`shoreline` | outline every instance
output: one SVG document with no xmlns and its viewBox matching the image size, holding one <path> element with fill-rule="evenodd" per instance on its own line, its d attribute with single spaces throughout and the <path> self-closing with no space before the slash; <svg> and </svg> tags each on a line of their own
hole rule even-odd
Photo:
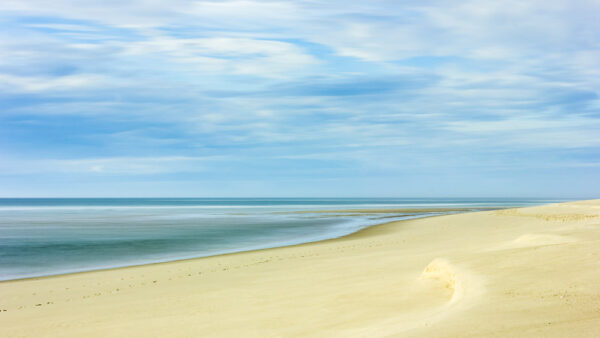
<svg viewBox="0 0 600 338">
<path fill-rule="evenodd" d="M 410 337 L 478 336 L 598 336 L 600 329 L 600 199 L 530 207 L 454 214 L 382 223 L 336 239 L 171 262 L 0 282 L 0 336 L 186 336 L 195 335 L 228 336 L 397 336 Z"/>
<path fill-rule="evenodd" d="M 392 213 L 400 213 L 404 214 L 423 213 L 448 212 L 473 212 L 495 210 L 502 209 L 519 208 L 514 206 L 508 206 L 506 207 L 471 207 L 449 208 L 446 207 L 442 208 L 406 208 L 384 209 L 386 208 L 378 209 L 346 209 L 324 210 L 289 211 L 285 212 L 272 212 L 275 214 L 308 214 L 312 213 L 319 214 L 369 214 Z"/>
<path fill-rule="evenodd" d="M 490 210 L 500 210 L 504 208 L 483 207 L 481 208 L 444 208 L 436 209 L 432 208 L 426 209 L 413 209 L 420 213 L 429 213 L 440 212 L 446 214 L 438 215 L 427 215 L 412 214 L 393 216 L 388 216 L 385 218 L 400 217 L 411 217 L 403 220 L 384 221 L 380 223 L 369 225 L 347 234 L 304 242 L 292 244 L 284 244 L 276 246 L 271 246 L 263 248 L 234 251 L 203 256 L 199 256 L 187 258 L 179 258 L 136 264 L 95 268 L 85 270 L 44 275 L 12 279 L 0 280 L 0 284 L 13 281 L 21 281 L 33 279 L 40 279 L 57 277 L 69 275 L 130 268 L 133 267 L 139 267 L 149 265 L 166 264 L 174 262 L 182 262 L 205 258 L 265 250 L 287 247 L 292 247 L 307 244 L 338 239 L 358 233 L 372 227 L 380 226 L 395 222 L 401 222 L 407 220 L 434 217 L 462 213 L 476 212 Z M 412 210 L 410 209 L 353 209 L 351 210 L 345 210 L 346 212 L 358 215 L 364 215 L 397 212 L 399 210 Z M 317 211 L 274 212 L 277 213 L 285 214 L 324 213 L 343 213 L 344 210 L 320 210 Z"/>
</svg>

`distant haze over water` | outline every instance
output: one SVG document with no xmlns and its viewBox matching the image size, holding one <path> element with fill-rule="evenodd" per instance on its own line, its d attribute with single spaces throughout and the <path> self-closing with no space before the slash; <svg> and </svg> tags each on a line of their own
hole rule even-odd
<svg viewBox="0 0 600 338">
<path fill-rule="evenodd" d="M 0 280 L 14 279 L 160 262 L 296 244 L 338 237 L 352 233 L 369 226 L 386 222 L 454 212 L 447 209 L 462 208 L 473 210 L 480 208 L 499 208 L 536 205 L 557 202 L 562 200 L 536 199 L 418 198 L 86 198 L 56 199 L 52 198 L 18 199 L 0 199 Z M 356 215 L 339 211 L 358 209 L 420 209 L 413 211 L 394 211 Z M 332 213 L 307 211 L 337 210 Z M 439 211 L 421 209 L 445 209 Z"/>
</svg>

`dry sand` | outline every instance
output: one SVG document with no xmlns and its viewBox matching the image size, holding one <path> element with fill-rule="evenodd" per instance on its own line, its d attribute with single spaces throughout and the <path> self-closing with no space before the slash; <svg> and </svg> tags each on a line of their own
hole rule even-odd
<svg viewBox="0 0 600 338">
<path fill-rule="evenodd" d="M 489 211 L 396 222 L 370 228 L 344 238 L 296 246 L 161 264 L 0 283 L 0 336 L 69 336 L 74 337 L 107 336 L 218 336 L 241 337 L 289 336 L 356 337 L 392 336 L 405 337 L 541 337 L 600 337 L 600 199 L 528 208 Z"/>
</svg>

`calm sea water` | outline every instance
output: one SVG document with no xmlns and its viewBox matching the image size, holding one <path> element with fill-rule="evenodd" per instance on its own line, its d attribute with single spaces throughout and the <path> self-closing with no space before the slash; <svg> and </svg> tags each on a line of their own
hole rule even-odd
<svg viewBox="0 0 600 338">
<path fill-rule="evenodd" d="M 0 199 L 0 280 L 14 279 L 167 261 L 296 244 L 338 237 L 352 233 L 369 226 L 390 221 L 435 215 L 444 212 L 374 214 L 357 216 L 340 213 L 294 213 L 298 211 L 409 208 L 468 208 L 526 206 L 557 202 L 558 200 L 524 199 L 409 199 L 387 198 L 348 198 L 342 199 L 322 198 L 178 198 L 84 199 Z"/>
</svg>

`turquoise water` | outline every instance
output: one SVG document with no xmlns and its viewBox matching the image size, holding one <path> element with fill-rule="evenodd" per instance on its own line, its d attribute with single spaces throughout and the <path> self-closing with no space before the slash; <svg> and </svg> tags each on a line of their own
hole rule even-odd
<svg viewBox="0 0 600 338">
<path fill-rule="evenodd" d="M 132 199 L 0 199 L 0 280 L 14 279 L 167 261 L 296 244 L 343 236 L 372 225 L 397 220 L 443 214 L 442 212 L 387 214 L 352 216 L 341 214 L 293 213 L 299 211 L 365 209 L 415 208 L 469 208 L 526 206 L 558 202 L 558 200 L 524 199 L 432 199 L 348 198 L 344 199 L 316 198 L 136 198 Z"/>
</svg>

